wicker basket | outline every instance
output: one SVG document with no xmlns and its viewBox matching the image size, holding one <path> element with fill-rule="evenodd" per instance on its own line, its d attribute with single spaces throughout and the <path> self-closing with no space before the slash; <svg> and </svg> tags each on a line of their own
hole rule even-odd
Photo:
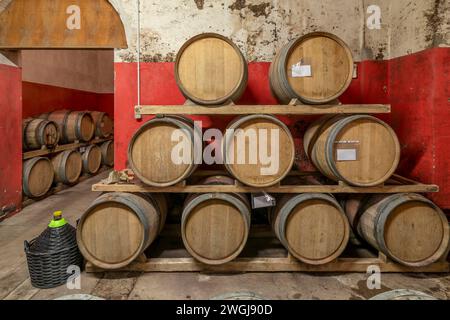
<svg viewBox="0 0 450 320">
<path fill-rule="evenodd" d="M 25 240 L 24 244 L 28 265 L 31 282 L 34 287 L 43 289 L 56 287 L 64 284 L 71 275 L 68 271 L 69 266 L 74 265 L 81 267 L 83 259 L 77 245 L 76 238 L 76 228 L 66 223 L 58 227 L 49 226 L 41 235 L 29 242 Z"/>
</svg>

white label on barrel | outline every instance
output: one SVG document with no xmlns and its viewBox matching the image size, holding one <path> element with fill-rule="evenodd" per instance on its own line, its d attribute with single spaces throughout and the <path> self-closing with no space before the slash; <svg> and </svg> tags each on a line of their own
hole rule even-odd
<svg viewBox="0 0 450 320">
<path fill-rule="evenodd" d="M 298 63 L 292 66 L 292 77 L 311 77 L 312 75 L 311 65 L 301 65 L 301 62 Z"/>
<path fill-rule="evenodd" d="M 337 161 L 356 161 L 357 159 L 357 153 L 356 149 L 337 149 Z"/>
</svg>

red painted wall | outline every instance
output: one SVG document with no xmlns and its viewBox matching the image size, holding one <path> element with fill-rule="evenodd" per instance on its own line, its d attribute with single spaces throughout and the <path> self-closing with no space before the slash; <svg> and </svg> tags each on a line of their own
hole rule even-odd
<svg viewBox="0 0 450 320">
<path fill-rule="evenodd" d="M 392 107 L 392 114 L 376 115 L 391 124 L 399 136 L 402 147 L 402 160 L 398 171 L 405 176 L 429 183 L 436 183 L 440 185 L 441 193 L 430 195 L 441 207 L 450 208 L 450 186 L 448 156 L 450 141 L 450 112 L 448 96 L 450 48 L 434 48 L 411 55 L 387 61 L 364 61 L 358 64 L 358 78 L 353 80 L 350 86 L 340 99 L 344 103 L 390 103 Z M 128 142 L 137 128 L 150 118 L 145 116 L 143 120 L 138 121 L 134 119 L 134 107 L 137 103 L 136 63 L 115 63 L 116 76 L 115 87 L 115 169 L 120 170 L 126 168 Z M 142 63 L 141 104 L 182 104 L 185 100 L 176 86 L 173 63 Z M 238 104 L 271 104 L 276 103 L 270 92 L 268 78 L 269 63 L 249 63 L 249 80 L 247 88 Z M 311 117 L 281 117 L 291 128 L 297 143 L 301 143 L 302 131 L 312 119 Z M 203 119 L 206 127 L 212 126 L 223 129 L 232 117 L 194 117 Z"/>
<path fill-rule="evenodd" d="M 106 112 L 112 116 L 114 113 L 114 94 L 110 93 L 102 94 L 66 88 L 24 81 L 22 86 L 23 94 L 23 118 L 35 116 L 43 113 L 61 109 L 68 109 L 80 111 L 85 110 L 93 110 Z"/>
<path fill-rule="evenodd" d="M 2 217 L 2 213 L 5 212 L 9 214 L 13 213 L 21 208 L 22 192 L 22 148 L 21 144 L 22 140 L 21 125 L 22 120 L 21 85 L 21 70 L 18 68 L 4 65 L 0 65 L 0 143 L 2 155 L 0 158 L 0 205 L 0 220 Z"/>
<path fill-rule="evenodd" d="M 392 125 L 402 144 L 402 157 L 399 168 L 399 173 L 426 183 L 434 183 L 440 185 L 440 192 L 429 196 L 442 208 L 450 208 L 450 166 L 449 162 L 450 146 L 450 104 L 448 99 L 450 95 L 449 89 L 450 81 L 450 48 L 435 48 L 389 61 L 389 67 L 390 101 L 392 105 Z"/>
</svg>

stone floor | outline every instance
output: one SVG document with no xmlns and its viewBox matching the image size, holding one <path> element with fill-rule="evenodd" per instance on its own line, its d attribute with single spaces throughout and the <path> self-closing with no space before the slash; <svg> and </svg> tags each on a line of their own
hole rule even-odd
<svg viewBox="0 0 450 320">
<path fill-rule="evenodd" d="M 180 273 L 125 273 L 113 272 L 94 274 L 82 273 L 80 290 L 69 290 L 65 285 L 54 289 L 41 290 L 32 287 L 29 279 L 23 247 L 23 240 L 30 240 L 44 230 L 53 211 L 62 210 L 66 218 L 73 225 L 87 207 L 99 194 L 89 191 L 92 184 L 106 177 L 107 173 L 103 173 L 98 176 L 85 181 L 75 186 L 28 206 L 19 214 L 0 223 L 0 299 L 54 299 L 65 295 L 82 294 L 89 294 L 108 299 L 207 299 L 230 292 L 251 292 L 266 298 L 276 299 L 368 299 L 379 293 L 393 289 L 409 289 L 418 290 L 440 299 L 450 299 L 450 274 L 381 274 L 381 289 L 367 289 L 367 275 L 362 273 L 332 274 L 288 273 L 253 273 L 226 275 L 222 274 Z"/>
</svg>

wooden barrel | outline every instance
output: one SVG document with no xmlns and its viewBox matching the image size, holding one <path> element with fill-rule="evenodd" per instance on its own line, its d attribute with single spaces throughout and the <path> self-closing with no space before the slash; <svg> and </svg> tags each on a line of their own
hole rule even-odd
<svg viewBox="0 0 450 320">
<path fill-rule="evenodd" d="M 113 166 L 114 164 L 114 143 L 112 140 L 104 142 L 100 147 L 101 149 L 102 159 L 102 163 L 107 166 Z"/>
<path fill-rule="evenodd" d="M 205 105 L 219 105 L 224 103 L 237 101 L 241 96 L 246 88 L 248 77 L 247 62 L 237 46 L 229 39 L 220 35 L 211 33 L 204 33 L 196 36 L 187 41 L 178 52 L 175 65 L 175 71 L 176 81 L 180 90 L 186 98 L 198 104 Z"/>
<path fill-rule="evenodd" d="M 270 212 L 269 218 L 274 231 L 277 237 L 287 250 L 295 257 L 304 263 L 316 265 L 324 264 L 333 261 L 344 251 L 349 239 L 350 229 L 347 217 L 339 204 L 333 196 L 328 194 L 307 193 L 296 195 L 284 195 L 277 204 Z"/>
<path fill-rule="evenodd" d="M 324 116 L 310 126 L 304 135 L 304 149 L 308 156 L 316 167 L 327 177 L 336 181 L 342 181 L 350 185 L 366 187 L 382 184 L 394 173 L 398 165 L 400 157 L 400 146 L 395 132 L 384 122 L 372 116 L 366 115 L 356 115 L 346 116 L 339 115 L 335 116 Z"/>
<path fill-rule="evenodd" d="M 90 174 L 94 174 L 98 172 L 102 163 L 102 152 L 100 148 L 96 145 L 90 145 L 89 147 L 88 145 L 82 155 L 83 171 L 84 172 Z"/>
<path fill-rule="evenodd" d="M 53 167 L 49 159 L 41 157 L 37 157 L 24 161 L 23 166 L 23 193 L 29 197 L 39 197 L 44 195 L 48 192 L 52 185 L 54 177 Z"/>
<path fill-rule="evenodd" d="M 60 153 L 51 159 L 53 166 L 55 177 L 55 181 L 66 184 L 73 184 L 77 182 L 82 172 L 83 167 L 81 154 L 77 151 L 73 150 L 68 150 Z"/>
<path fill-rule="evenodd" d="M 417 267 L 425 266 L 437 261 L 447 255 L 449 246 L 449 227 L 447 219 L 441 210 L 433 202 L 418 194 L 410 193 L 404 194 L 365 196 L 350 196 L 346 203 L 346 213 L 355 231 L 371 245 L 393 260 L 406 266 Z"/>
<path fill-rule="evenodd" d="M 50 149 L 54 148 L 58 144 L 59 138 L 59 133 L 57 123 L 43 119 L 30 119 L 23 120 L 23 149 L 26 150 L 40 149 L 44 146 Z"/>
<path fill-rule="evenodd" d="M 40 117 L 41 118 L 53 121 L 58 124 L 60 133 L 61 142 L 66 143 L 71 143 L 77 141 L 81 141 L 85 142 L 89 141 L 93 138 L 95 129 L 94 123 L 92 117 L 89 112 L 76 111 L 64 110 L 60 110 L 49 113 L 42 114 Z"/>
<path fill-rule="evenodd" d="M 110 137 L 113 133 L 114 128 L 113 127 L 113 122 L 112 120 L 107 113 L 103 112 L 95 111 L 91 111 L 90 113 L 94 122 L 95 128 L 95 136 L 99 138 L 106 138 Z"/>
<path fill-rule="evenodd" d="M 213 265 L 223 264 L 232 260 L 237 257 L 245 246 L 248 236 L 251 221 L 250 216 L 251 208 L 248 200 L 245 195 L 241 194 L 209 193 L 203 194 L 193 194 L 188 196 L 185 202 L 181 222 L 182 238 L 185 246 L 188 251 L 194 258 L 203 263 Z M 232 184 L 234 179 L 220 176 L 206 179 L 202 184 Z"/>
<path fill-rule="evenodd" d="M 222 144 L 224 159 L 224 164 L 229 173 L 241 182 L 247 185 L 257 187 L 264 187 L 274 185 L 283 179 L 290 171 L 294 162 L 295 152 L 295 147 L 293 138 L 287 126 L 281 121 L 275 117 L 270 115 L 248 115 L 236 119 L 229 124 L 227 128 L 227 132 L 234 132 L 226 134 Z M 261 153 L 273 156 L 272 164 L 265 163 L 267 159 L 261 158 Z M 274 153 L 270 152 L 273 146 Z M 265 136 L 265 140 L 260 138 Z"/>
<path fill-rule="evenodd" d="M 155 118 L 147 122 L 135 133 L 130 142 L 128 150 L 128 162 L 135 175 L 144 183 L 148 185 L 161 187 L 173 185 L 185 179 L 190 176 L 197 166 L 194 162 L 194 153 L 200 154 L 200 162 L 202 153 L 201 147 L 202 136 L 200 130 L 195 129 L 193 121 L 191 119 L 181 116 L 165 116 Z M 183 140 L 186 146 L 191 149 L 190 155 L 186 155 L 188 149 L 185 153 L 176 148 L 182 145 Z M 197 151 L 194 143 L 194 139 L 198 139 L 200 146 Z M 179 157 L 180 153 L 188 157 L 186 158 Z M 172 141 L 174 135 L 177 141 Z"/>
<path fill-rule="evenodd" d="M 369 299 L 370 300 L 396 300 L 394 301 L 403 300 L 438 300 L 436 297 L 432 296 L 420 291 L 407 289 L 395 289 L 397 290 L 393 290 L 381 293 Z"/>
<path fill-rule="evenodd" d="M 77 229 L 77 240 L 80 251 L 87 260 L 97 267 L 105 269 L 118 269 L 126 266 L 136 259 L 154 240 L 164 226 L 167 210 L 167 203 L 163 194 L 134 193 L 125 193 L 115 192 L 103 194 L 92 203 L 80 219 Z"/>
<path fill-rule="evenodd" d="M 292 99 L 296 98 L 306 104 L 324 104 L 332 101 L 338 98 L 347 89 L 351 82 L 353 75 L 354 64 L 351 51 L 343 41 L 333 34 L 321 32 L 315 32 L 303 36 L 290 42 L 279 51 L 271 65 L 269 72 L 270 86 L 273 94 L 281 103 L 288 104 Z"/>
</svg>

